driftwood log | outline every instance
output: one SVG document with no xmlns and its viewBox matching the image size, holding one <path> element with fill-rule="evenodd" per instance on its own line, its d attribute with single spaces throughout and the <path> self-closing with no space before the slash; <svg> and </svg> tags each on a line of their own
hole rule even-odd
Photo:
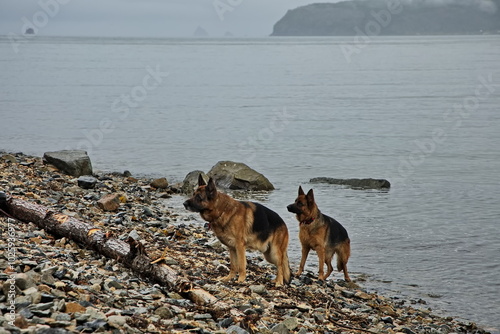
<svg viewBox="0 0 500 334">
<path fill-rule="evenodd" d="M 55 212 L 46 207 L 17 198 L 9 196 L 4 193 L 0 193 L 0 210 L 6 215 L 23 222 L 32 222 L 52 235 L 60 237 L 65 237 L 88 249 L 93 250 L 108 258 L 115 259 L 131 269 L 140 276 L 144 276 L 162 285 L 168 289 L 177 291 L 186 289 L 186 280 L 169 266 L 163 263 L 152 263 L 140 241 L 129 238 L 126 242 L 112 237 L 108 237 L 104 231 L 92 225 L 72 217 Z"/>
</svg>

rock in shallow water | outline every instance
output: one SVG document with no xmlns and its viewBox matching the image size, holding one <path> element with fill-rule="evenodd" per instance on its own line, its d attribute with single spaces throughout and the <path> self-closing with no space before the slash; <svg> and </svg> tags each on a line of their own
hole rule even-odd
<svg viewBox="0 0 500 334">
<path fill-rule="evenodd" d="M 259 191 L 262 190 L 266 191 L 275 189 L 269 180 L 263 175 L 243 163 L 228 161 L 219 161 L 207 174 L 208 176 L 213 178 L 217 186 L 223 188 L 236 190 L 240 189 L 245 190 Z"/>
</svg>

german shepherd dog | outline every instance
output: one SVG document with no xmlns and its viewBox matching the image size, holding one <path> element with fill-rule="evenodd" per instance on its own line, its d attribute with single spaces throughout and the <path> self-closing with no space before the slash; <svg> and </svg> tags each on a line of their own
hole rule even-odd
<svg viewBox="0 0 500 334">
<path fill-rule="evenodd" d="M 290 270 L 287 252 L 289 237 L 287 226 L 283 220 L 277 213 L 258 203 L 235 200 L 228 195 L 218 191 L 212 178 L 206 183 L 200 174 L 198 181 L 198 187 L 191 198 L 185 201 L 183 205 L 188 210 L 200 213 L 201 217 L 209 223 L 209 227 L 223 244 L 228 247 L 230 255 L 230 271 L 228 276 L 224 277 L 221 281 L 228 281 L 238 276 L 238 283 L 244 282 L 246 275 L 246 249 L 257 250 L 263 253 L 266 260 L 277 266 L 277 276 L 274 285 L 279 286 L 290 283 Z"/>
<path fill-rule="evenodd" d="M 301 186 L 299 186 L 298 195 L 294 203 L 287 206 L 288 211 L 296 214 L 296 217 L 299 222 L 299 237 L 302 248 L 302 254 L 299 268 L 296 274 L 298 276 L 303 272 L 305 263 L 309 252 L 311 249 L 316 251 L 319 259 L 319 280 L 326 280 L 333 270 L 331 262 L 334 254 L 337 254 L 337 269 L 344 272 L 345 281 L 349 282 L 350 280 L 347 269 L 347 263 L 350 256 L 350 240 L 347 232 L 343 226 L 334 219 L 321 213 L 316 204 L 314 198 L 313 189 L 309 190 L 306 196 Z M 324 275 L 324 264 L 327 264 L 327 271 Z"/>
</svg>

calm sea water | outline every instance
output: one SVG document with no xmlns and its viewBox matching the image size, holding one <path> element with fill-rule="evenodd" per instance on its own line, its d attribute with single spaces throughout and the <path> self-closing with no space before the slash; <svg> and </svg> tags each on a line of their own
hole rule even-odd
<svg viewBox="0 0 500 334">
<path fill-rule="evenodd" d="M 500 200 L 500 61 L 500 38 L 496 36 L 451 36 L 442 37 L 380 37 L 360 46 L 347 60 L 341 47 L 352 43 L 352 38 L 176 39 L 140 39 L 34 38 L 19 45 L 16 54 L 8 38 L 0 38 L 0 149 L 41 155 L 46 151 L 77 147 L 89 151 L 95 168 L 103 170 L 129 170 L 136 174 L 165 175 L 174 183 L 196 168 L 207 171 L 219 160 L 242 161 L 266 175 L 278 189 L 262 197 L 263 202 L 283 216 L 291 232 L 290 257 L 295 269 L 300 255 L 296 221 L 285 207 L 294 200 L 298 186 L 314 189 L 320 209 L 342 222 L 349 232 L 352 242 L 351 272 L 369 275 L 364 285 L 368 290 L 425 299 L 430 307 L 449 315 L 478 322 L 484 326 L 500 329 Z M 319 176 L 387 178 L 393 185 L 389 192 L 353 190 L 335 186 L 310 184 L 308 179 Z M 310 270 L 316 270 L 316 255 L 309 257 Z M 172 205 L 180 205 L 181 199 L 175 199 Z"/>
</svg>

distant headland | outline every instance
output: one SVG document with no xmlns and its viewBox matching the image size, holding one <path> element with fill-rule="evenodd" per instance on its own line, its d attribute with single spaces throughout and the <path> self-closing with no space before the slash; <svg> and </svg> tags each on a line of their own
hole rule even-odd
<svg viewBox="0 0 500 334">
<path fill-rule="evenodd" d="M 353 0 L 334 3 L 319 3 L 303 6 L 289 11 L 275 24 L 271 36 L 349 36 L 358 35 L 360 31 L 368 35 L 426 35 L 467 34 L 500 34 L 500 0 L 483 0 L 475 1 L 455 0 L 434 2 L 426 0 Z"/>
</svg>

